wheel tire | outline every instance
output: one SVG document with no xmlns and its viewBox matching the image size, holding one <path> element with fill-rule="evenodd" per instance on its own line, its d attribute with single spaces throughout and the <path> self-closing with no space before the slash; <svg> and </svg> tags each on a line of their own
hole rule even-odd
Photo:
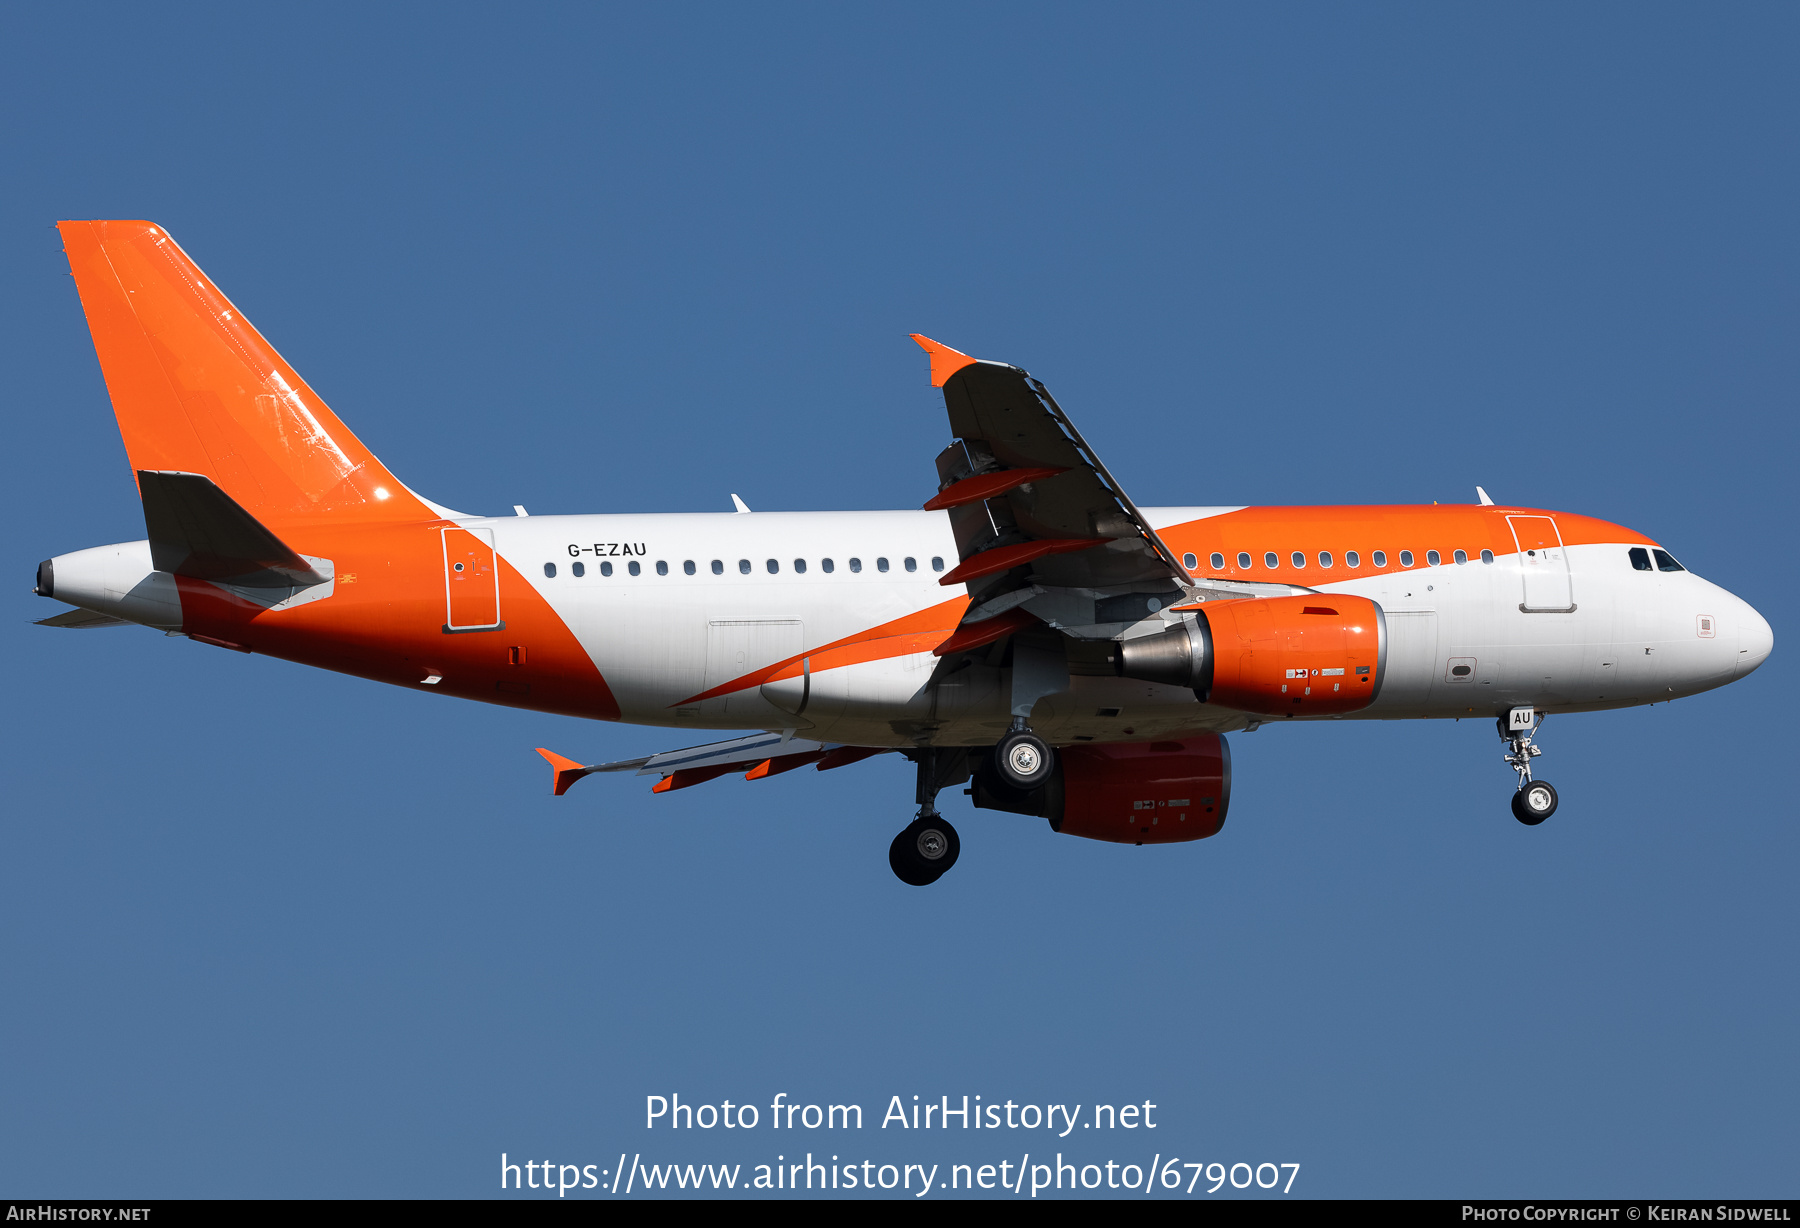
<svg viewBox="0 0 1800 1228">
<path fill-rule="evenodd" d="M 1000 778 L 1012 787 L 1026 791 L 1036 789 L 1049 779 L 1055 768 L 1055 752 L 1041 739 L 1027 731 L 1015 731 L 1007 735 L 995 746 L 991 760 Z"/>
<path fill-rule="evenodd" d="M 1512 803 L 1513 814 L 1521 823 L 1530 826 L 1538 825 L 1555 813 L 1558 805 L 1558 797 L 1554 788 L 1546 782 L 1534 781 L 1515 793 Z"/>
<path fill-rule="evenodd" d="M 915 821 L 897 835 L 891 844 L 889 853 L 890 867 L 901 881 L 912 886 L 924 886 L 933 883 L 954 865 L 960 854 L 960 840 L 955 828 L 940 816 L 933 816 Z"/>
</svg>

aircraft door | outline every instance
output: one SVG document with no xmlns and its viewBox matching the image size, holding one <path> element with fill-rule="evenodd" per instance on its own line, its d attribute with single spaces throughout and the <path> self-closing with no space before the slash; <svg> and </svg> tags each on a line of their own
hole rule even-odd
<svg viewBox="0 0 1800 1228">
<path fill-rule="evenodd" d="M 1514 537 L 1523 588 L 1521 609 L 1528 612 L 1567 612 L 1575 609 L 1567 553 L 1554 520 L 1544 516 L 1507 516 Z"/>
<path fill-rule="evenodd" d="M 736 682 L 748 674 L 793 657 L 804 650 L 802 620 L 777 619 L 712 620 L 708 625 L 705 687 L 707 691 Z M 717 714 L 767 719 L 774 711 L 758 685 L 751 685 L 705 702 L 705 707 Z"/>
<path fill-rule="evenodd" d="M 443 630 L 447 633 L 494 630 L 504 627 L 499 611 L 498 572 L 491 530 L 448 528 L 442 530 L 446 586 L 447 616 Z"/>
</svg>

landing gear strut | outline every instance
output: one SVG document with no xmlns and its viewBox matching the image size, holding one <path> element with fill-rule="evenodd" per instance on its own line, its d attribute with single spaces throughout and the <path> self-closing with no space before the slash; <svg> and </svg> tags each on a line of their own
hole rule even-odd
<svg viewBox="0 0 1800 1228">
<path fill-rule="evenodd" d="M 901 881 L 911 886 L 924 886 L 933 883 L 954 865 L 960 853 L 960 841 L 955 828 L 936 811 L 935 798 L 941 789 L 966 780 L 970 774 L 970 751 L 965 747 L 924 747 L 907 753 L 918 766 L 917 795 L 920 810 L 914 821 L 893 839 L 889 852 L 890 867 Z"/>
<path fill-rule="evenodd" d="M 1531 761 L 1544 752 L 1532 742 L 1545 719 L 1530 708 L 1515 708 L 1506 716 L 1500 717 L 1497 723 L 1500 736 L 1510 747 L 1503 755 L 1504 761 L 1518 773 L 1519 783 L 1511 804 L 1513 814 L 1522 824 L 1534 826 L 1549 818 L 1557 809 L 1558 797 L 1555 789 L 1546 782 L 1533 780 Z"/>
</svg>

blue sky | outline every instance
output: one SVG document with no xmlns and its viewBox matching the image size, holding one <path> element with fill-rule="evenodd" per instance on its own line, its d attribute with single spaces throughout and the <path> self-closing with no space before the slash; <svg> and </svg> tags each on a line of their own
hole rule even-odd
<svg viewBox="0 0 1800 1228">
<path fill-rule="evenodd" d="M 800 1146 L 855 1157 L 987 1162 L 1024 1151 L 1302 1164 L 1295 1192 L 1318 1196 L 1794 1196 L 1796 852 L 1786 691 L 1796 367 L 1796 14 L 1788 6 L 1553 5 L 798 7 L 198 7 L 12 6 L 0 20 L 0 373 L 10 427 L 6 751 L 11 798 L 0 828 L 0 1194 L 489 1196 L 501 1153 L 610 1166 L 617 1155 L 760 1164 L 789 1145 L 766 1134 L 646 1134 L 642 1098 L 888 1102 L 890 1095 L 1161 1105 L 1155 1138 L 812 1137 Z M 1219 839 L 1159 850 L 1105 847 L 953 800 L 963 859 L 930 891 L 897 885 L 883 854 L 910 811 L 909 771 L 894 761 L 650 796 L 643 781 L 596 778 L 553 800 L 536 744 L 592 760 L 667 749 L 668 734 L 466 705 L 137 631 L 48 632 L 29 580 L 39 558 L 142 534 L 142 519 L 53 222 L 139 216 L 163 223 L 349 424 L 416 490 L 466 511 L 729 510 L 917 507 L 948 429 L 910 330 L 1040 375 L 1141 504 L 1472 501 L 1478 481 L 1502 501 L 1594 514 L 1643 530 L 1770 618 L 1778 650 L 1748 681 L 1670 706 L 1550 721 L 1541 766 L 1563 809 L 1534 831 L 1508 815 L 1509 778 L 1488 722 L 1337 725 L 1236 736 L 1233 814 Z"/>
</svg>

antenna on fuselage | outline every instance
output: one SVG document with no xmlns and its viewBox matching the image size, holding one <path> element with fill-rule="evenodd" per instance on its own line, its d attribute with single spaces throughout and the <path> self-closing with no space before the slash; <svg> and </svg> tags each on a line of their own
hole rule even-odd
<svg viewBox="0 0 1800 1228">
<path fill-rule="evenodd" d="M 731 498 L 734 504 L 736 513 L 742 514 L 751 512 L 751 510 L 736 493 L 732 493 Z"/>
<path fill-rule="evenodd" d="M 1494 506 L 1494 501 L 1481 486 L 1477 485 L 1476 490 L 1480 504 L 1481 506 Z"/>
</svg>

